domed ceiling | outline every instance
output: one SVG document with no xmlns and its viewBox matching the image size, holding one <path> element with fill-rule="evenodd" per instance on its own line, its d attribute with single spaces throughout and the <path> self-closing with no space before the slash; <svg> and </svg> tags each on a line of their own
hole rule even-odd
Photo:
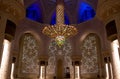
<svg viewBox="0 0 120 79">
<path fill-rule="evenodd" d="M 84 0 L 64 0 L 65 4 L 65 10 L 64 14 L 65 20 L 65 24 L 78 24 L 92 19 L 92 17 L 93 19 L 96 13 L 95 10 L 96 10 L 97 0 L 92 1 L 88 0 L 90 1 Z M 33 20 L 31 21 L 36 21 L 40 23 L 49 24 L 56 24 L 56 0 L 28 0 L 30 1 L 26 0 L 25 0 L 26 14 L 26 16 L 27 18 Z"/>
</svg>

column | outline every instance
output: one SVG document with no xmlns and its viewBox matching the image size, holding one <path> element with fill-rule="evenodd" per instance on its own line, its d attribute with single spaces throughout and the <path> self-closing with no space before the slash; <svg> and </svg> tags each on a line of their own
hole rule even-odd
<svg viewBox="0 0 120 79">
<path fill-rule="evenodd" d="M 110 79 L 113 79 L 112 76 L 111 64 L 111 60 L 109 56 L 108 59 L 108 64 L 109 76 Z"/>
<path fill-rule="evenodd" d="M 39 72 L 38 79 L 40 79 L 41 75 L 41 65 L 39 61 Z"/>
<path fill-rule="evenodd" d="M 119 55 L 119 50 L 118 52 L 119 48 L 114 48 L 113 46 L 117 46 L 116 45 L 112 43 L 112 59 L 113 71 L 113 79 L 120 79 L 120 58 L 119 60 L 120 56 Z M 120 46 L 120 13 L 116 15 L 115 20 L 117 31 L 118 42 Z"/>
<path fill-rule="evenodd" d="M 39 79 L 46 79 L 46 72 L 47 62 L 43 60 L 41 61 L 40 62 L 40 70 Z"/>
<path fill-rule="evenodd" d="M 75 72 L 74 76 L 75 75 L 74 79 L 81 79 L 80 74 L 81 74 L 80 69 L 81 69 L 80 66 L 80 61 L 78 60 L 74 62 L 74 69 L 75 67 L 74 71 L 75 70 L 74 74 Z"/>
<path fill-rule="evenodd" d="M 2 54 L 3 48 L 3 43 L 5 32 L 6 24 L 7 20 L 6 16 L 5 18 L 4 15 L 0 15 L 0 67 L 1 65 Z"/>
<path fill-rule="evenodd" d="M 5 39 L 4 40 L 4 45 L 2 58 L 1 67 L 0 73 L 1 71 L 0 75 L 0 79 L 10 79 L 10 69 L 11 65 L 10 62 L 11 56 L 10 52 L 11 48 L 11 42 L 9 40 Z"/>
<path fill-rule="evenodd" d="M 111 55 L 112 59 L 113 73 L 113 79 L 120 79 L 120 62 L 119 58 L 118 45 L 117 46 L 116 41 L 113 41 L 111 44 L 112 48 L 111 46 L 112 50 Z"/>
<path fill-rule="evenodd" d="M 79 61 L 79 79 L 81 79 L 81 61 Z"/>
<path fill-rule="evenodd" d="M 117 16 L 116 14 L 115 20 L 117 31 L 117 38 L 118 36 L 119 46 L 120 44 L 120 12 Z"/>
<path fill-rule="evenodd" d="M 11 79 L 14 79 L 14 74 L 15 72 L 14 71 L 15 67 L 16 57 L 11 57 L 12 59 L 10 60 L 12 60 L 11 64 L 12 62 L 11 69 L 11 74 L 10 75 Z"/>
</svg>

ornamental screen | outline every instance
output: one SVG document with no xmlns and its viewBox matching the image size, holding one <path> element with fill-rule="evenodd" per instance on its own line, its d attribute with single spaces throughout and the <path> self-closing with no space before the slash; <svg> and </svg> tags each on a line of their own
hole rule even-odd
<svg viewBox="0 0 120 79">
<path fill-rule="evenodd" d="M 29 34 L 25 34 L 23 38 L 21 48 L 22 48 L 21 52 L 22 50 L 21 54 L 22 52 L 21 58 L 20 62 L 21 60 L 21 67 L 22 73 L 32 73 L 36 74 L 39 73 L 39 68 L 38 63 L 37 59 L 38 61 L 38 44 L 36 40 L 33 36 L 34 35 Z"/>
<path fill-rule="evenodd" d="M 94 34 L 92 35 L 88 35 L 83 42 L 82 47 L 81 45 L 82 51 L 82 58 L 81 62 L 82 62 L 81 68 L 81 72 L 82 74 L 89 73 L 98 73 L 98 56 L 97 55 L 98 51 L 97 50 L 98 44 L 97 40 L 98 40 L 96 36 Z"/>
<path fill-rule="evenodd" d="M 71 60 L 72 48 L 72 47 L 69 41 L 66 41 L 65 44 L 64 44 L 62 49 L 59 49 L 55 41 L 56 40 L 51 40 L 49 47 L 49 53 L 48 51 L 49 56 L 47 70 L 47 76 L 49 76 L 56 75 L 56 71 L 57 67 L 56 66 L 57 62 L 57 58 L 61 57 L 59 58 L 63 57 L 63 61 L 64 65 L 63 64 L 64 69 L 67 67 L 71 68 L 70 69 L 70 74 L 73 75 L 72 58 Z M 73 76 L 70 77 L 73 78 Z"/>
</svg>

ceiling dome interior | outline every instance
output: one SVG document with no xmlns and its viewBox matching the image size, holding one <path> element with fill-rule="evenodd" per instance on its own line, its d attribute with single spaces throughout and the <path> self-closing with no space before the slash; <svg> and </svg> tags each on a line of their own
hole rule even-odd
<svg viewBox="0 0 120 79">
<path fill-rule="evenodd" d="M 96 12 L 95 11 L 93 7 L 88 2 L 79 0 L 66 0 L 64 1 L 65 3 L 65 12 L 64 14 L 65 22 L 63 23 L 68 24 L 77 24 L 90 20 L 95 17 Z M 56 5 L 56 0 L 48 0 L 48 3 L 47 0 L 45 1 L 41 1 L 43 0 L 39 1 L 38 0 L 29 5 L 26 9 L 26 17 L 34 21 L 36 21 L 40 23 L 49 24 L 53 25 L 56 24 L 56 9 L 55 11 Z M 77 7 L 75 10 L 74 7 Z M 45 19 L 48 18 L 48 20 Z M 44 5 L 45 4 L 47 5 Z"/>
</svg>

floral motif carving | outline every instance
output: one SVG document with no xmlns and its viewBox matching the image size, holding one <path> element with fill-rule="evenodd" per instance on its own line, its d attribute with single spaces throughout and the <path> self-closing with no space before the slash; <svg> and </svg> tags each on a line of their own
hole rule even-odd
<svg viewBox="0 0 120 79">
<path fill-rule="evenodd" d="M 84 41 L 81 47 L 82 49 L 82 58 L 81 63 L 82 61 L 81 69 L 81 73 L 98 73 L 98 60 L 97 51 L 98 53 L 97 48 L 97 40 L 96 36 L 92 35 L 90 36 L 88 36 Z"/>
<path fill-rule="evenodd" d="M 39 72 L 38 59 L 38 45 L 36 39 L 30 34 L 26 34 L 23 39 L 22 52 L 22 60 L 21 61 L 22 67 L 21 70 L 22 68 L 22 73 L 38 73 Z"/>
<path fill-rule="evenodd" d="M 55 59 L 58 58 L 60 56 L 61 58 L 61 55 L 64 59 L 63 60 L 64 64 L 64 68 L 69 67 L 71 72 L 69 73 L 73 74 L 73 70 L 71 56 L 72 49 L 71 45 L 67 40 L 61 49 L 59 49 L 55 41 L 56 40 L 51 40 L 51 42 L 49 46 L 49 56 L 47 70 L 47 74 L 55 75 L 53 74 L 55 74 L 56 64 L 57 60 Z"/>
</svg>

